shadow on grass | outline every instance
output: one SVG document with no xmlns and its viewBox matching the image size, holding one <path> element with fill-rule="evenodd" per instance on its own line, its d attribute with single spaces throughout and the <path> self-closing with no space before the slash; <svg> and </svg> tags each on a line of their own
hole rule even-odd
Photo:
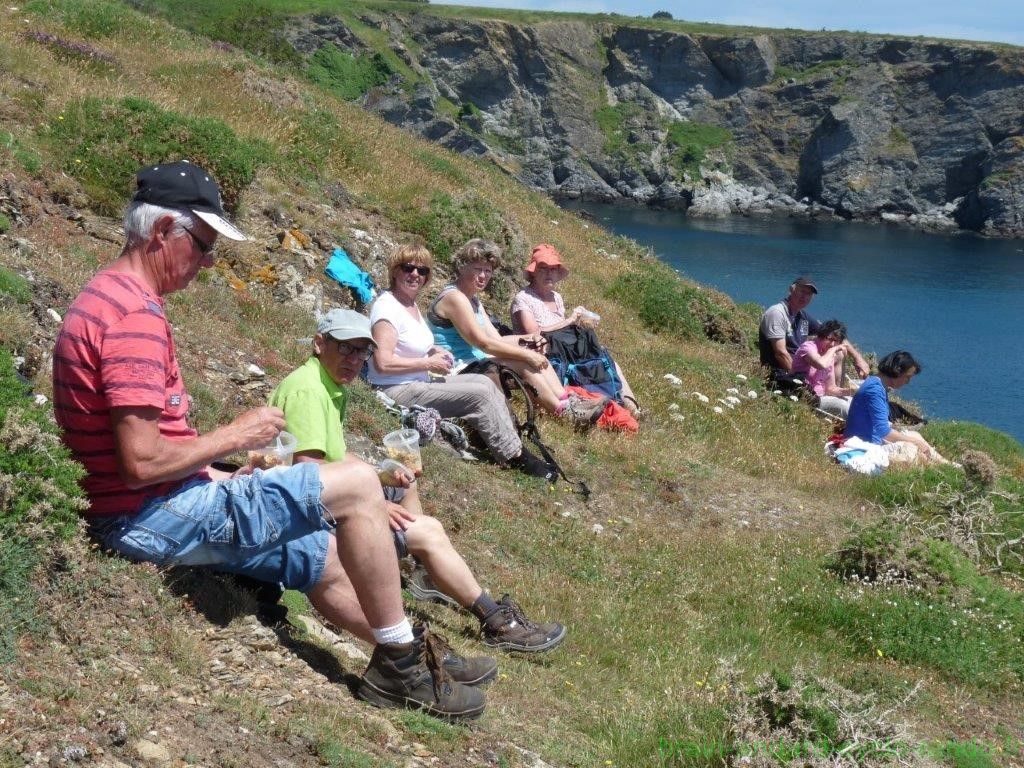
<svg viewBox="0 0 1024 768">
<path fill-rule="evenodd" d="M 217 572 L 197 568 L 173 567 L 163 573 L 164 582 L 171 593 L 188 601 L 207 621 L 220 627 L 226 627 L 235 620 L 247 616 L 254 616 L 265 626 L 273 630 L 284 649 L 288 650 L 332 683 L 346 686 L 354 696 L 360 676 L 346 669 L 335 654 L 307 638 L 287 621 L 288 608 L 279 602 L 282 592 L 277 585 L 237 575 Z"/>
</svg>

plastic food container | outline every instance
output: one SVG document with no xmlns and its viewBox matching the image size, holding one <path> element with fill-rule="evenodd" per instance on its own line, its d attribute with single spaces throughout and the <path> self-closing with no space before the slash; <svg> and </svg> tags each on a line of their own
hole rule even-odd
<svg viewBox="0 0 1024 768">
<path fill-rule="evenodd" d="M 294 452 L 297 442 L 297 437 L 286 431 L 281 431 L 271 444 L 248 451 L 248 462 L 252 467 L 265 470 L 280 466 L 291 466 Z"/>
<path fill-rule="evenodd" d="M 405 477 L 411 482 L 415 481 L 415 472 L 399 462 L 389 458 L 382 461 L 378 468 L 378 476 L 382 485 L 386 486 L 397 487 L 401 485 L 395 478 L 396 472 Z"/>
<path fill-rule="evenodd" d="M 422 463 L 419 445 L 419 432 L 414 429 L 403 429 L 389 433 L 383 437 L 383 446 L 388 457 L 413 471 L 414 475 L 418 477 L 422 474 Z"/>
</svg>

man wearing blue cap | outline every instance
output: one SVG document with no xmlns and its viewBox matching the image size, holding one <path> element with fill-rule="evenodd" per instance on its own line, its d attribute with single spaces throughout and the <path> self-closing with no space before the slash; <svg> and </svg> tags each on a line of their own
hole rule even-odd
<svg viewBox="0 0 1024 768">
<path fill-rule="evenodd" d="M 92 537 L 128 558 L 163 565 L 209 566 L 304 591 L 322 614 L 332 621 L 347 609 L 340 601 L 354 593 L 377 644 L 359 689 L 361 697 L 383 706 L 414 706 L 451 718 L 475 718 L 484 710 L 484 694 L 454 681 L 424 648 L 428 635 L 415 636 L 402 607 L 399 574 L 377 472 L 363 462 L 307 463 L 265 471 L 248 467 L 231 475 L 210 467 L 215 460 L 271 443 L 286 424 L 277 407 L 252 408 L 209 434 L 199 435 L 186 423 L 189 405 L 164 304 L 166 294 L 185 288 L 201 269 L 210 267 L 216 236 L 246 239 L 227 219 L 215 181 L 200 167 L 183 161 L 145 167 L 137 173 L 137 191 L 124 216 L 126 243 L 118 258 L 94 276 L 67 311 L 54 353 L 54 411 L 66 445 L 87 470 L 83 485 L 92 506 L 85 514 Z"/>
</svg>

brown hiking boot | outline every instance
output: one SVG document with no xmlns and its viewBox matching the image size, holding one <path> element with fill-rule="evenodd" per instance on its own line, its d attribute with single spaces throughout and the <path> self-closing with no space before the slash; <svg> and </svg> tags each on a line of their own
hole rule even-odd
<svg viewBox="0 0 1024 768">
<path fill-rule="evenodd" d="M 566 635 L 566 629 L 562 624 L 555 622 L 537 624 L 527 618 L 520 607 L 506 593 L 498 603 L 498 609 L 493 612 L 482 620 L 482 640 L 486 645 L 503 650 L 509 650 L 529 653 L 546 651 L 555 647 L 562 642 Z"/>
<path fill-rule="evenodd" d="M 478 718 L 485 708 L 485 695 L 479 690 L 454 681 L 443 667 L 443 651 L 430 632 L 425 630 L 412 643 L 377 645 L 357 691 L 359 698 L 380 707 L 404 707 L 421 709 L 432 715 L 452 720 L 466 720 Z"/>
<path fill-rule="evenodd" d="M 609 401 L 609 397 L 602 397 L 598 399 L 585 399 L 574 393 L 569 396 L 563 415 L 570 419 L 576 428 L 584 430 L 591 428 L 600 417 Z"/>
<path fill-rule="evenodd" d="M 483 656 L 466 658 L 456 653 L 450 646 L 445 638 L 438 634 L 430 632 L 425 642 L 434 644 L 433 652 L 442 659 L 442 667 L 455 682 L 468 686 L 481 686 L 491 681 L 497 676 L 498 666 L 495 658 Z M 413 627 L 414 637 L 419 638 L 423 636 L 428 629 L 424 622 Z"/>
</svg>

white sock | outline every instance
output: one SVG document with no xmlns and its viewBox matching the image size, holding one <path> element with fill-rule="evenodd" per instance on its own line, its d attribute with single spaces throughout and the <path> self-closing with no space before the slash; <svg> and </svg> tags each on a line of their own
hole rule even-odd
<svg viewBox="0 0 1024 768">
<path fill-rule="evenodd" d="M 403 617 L 401 622 L 393 626 L 382 628 L 372 628 L 371 631 L 375 640 L 379 644 L 398 644 L 409 643 L 413 641 L 413 634 L 411 625 L 407 618 Z"/>
</svg>

